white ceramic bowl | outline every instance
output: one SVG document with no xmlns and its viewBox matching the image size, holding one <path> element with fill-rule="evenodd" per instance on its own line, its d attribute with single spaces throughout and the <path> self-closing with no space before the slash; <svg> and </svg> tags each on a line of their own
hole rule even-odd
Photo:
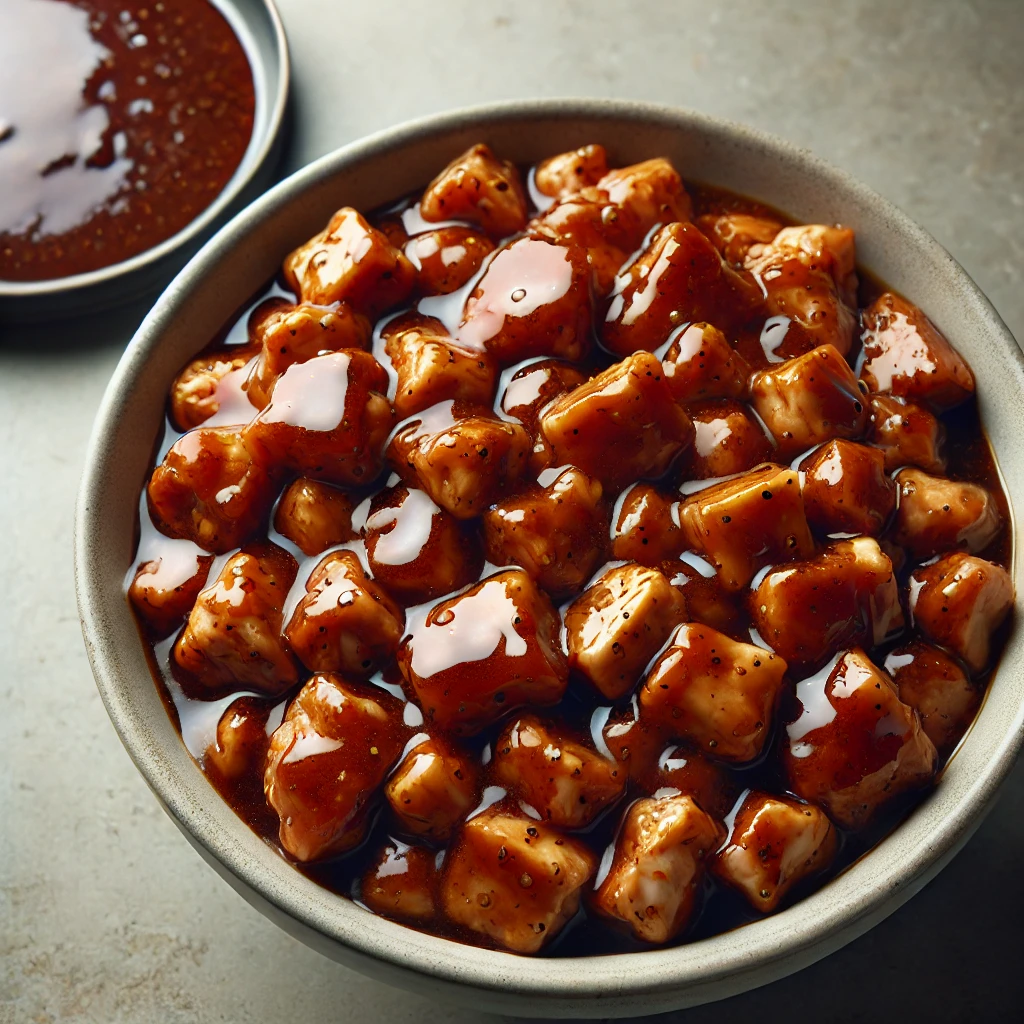
<svg viewBox="0 0 1024 1024">
<path fill-rule="evenodd" d="M 341 204 L 368 209 L 422 186 L 455 154 L 482 138 L 504 156 L 523 163 L 587 142 L 601 141 L 619 164 L 663 154 L 690 180 L 713 183 L 761 199 L 805 221 L 842 222 L 855 228 L 861 264 L 919 304 L 969 361 L 975 371 L 983 420 L 1006 479 L 1011 507 L 1024 508 L 1024 358 L 992 307 L 954 260 L 929 236 L 878 195 L 805 152 L 747 128 L 676 109 L 627 102 L 539 101 L 489 106 L 432 117 L 361 140 L 317 161 L 278 185 L 231 221 L 174 280 L 143 323 L 114 374 L 98 415 L 79 498 L 76 528 L 76 576 L 83 631 L 101 696 L 128 751 L 162 804 L 195 848 L 243 897 L 295 936 L 330 957 L 387 982 L 480 1009 L 550 1017 L 631 1015 L 675 1009 L 731 995 L 789 974 L 839 948 L 893 912 L 946 865 L 984 818 L 1024 739 L 1024 651 L 1017 622 L 979 717 L 937 786 L 896 831 L 823 889 L 781 913 L 713 938 L 662 950 L 592 958 L 528 958 L 461 944 L 415 931 L 371 914 L 312 883 L 257 837 L 224 803 L 185 751 L 156 690 L 121 584 L 133 554 L 134 521 L 169 385 L 176 372 L 277 269 L 284 254 L 318 230 Z M 1014 565 L 1017 591 L 1024 594 L 1020 565 Z"/>
</svg>

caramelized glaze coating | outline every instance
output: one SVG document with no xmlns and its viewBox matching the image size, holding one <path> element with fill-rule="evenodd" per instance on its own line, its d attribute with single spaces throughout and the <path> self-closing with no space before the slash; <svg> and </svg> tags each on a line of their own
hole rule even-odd
<svg viewBox="0 0 1024 1024">
<path fill-rule="evenodd" d="M 825 814 L 814 805 L 762 792 L 751 792 L 738 809 L 727 845 L 715 855 L 710 866 L 716 876 L 742 893 L 753 908 L 762 913 L 773 912 L 792 887 L 804 879 L 828 868 L 835 855 L 837 844 L 836 830 Z"/>
<path fill-rule="evenodd" d="M 263 779 L 267 802 L 280 818 L 279 841 L 287 853 L 300 862 L 308 862 L 345 852 L 358 844 L 364 836 L 375 793 L 400 754 L 404 741 L 400 701 L 381 689 L 331 673 L 314 674 L 288 707 L 283 721 L 272 736 Z"/>
<path fill-rule="evenodd" d="M 188 541 L 173 541 L 173 546 L 163 545 L 161 555 L 139 564 L 128 587 L 128 598 L 138 618 L 152 638 L 161 639 L 176 631 L 187 617 L 199 593 L 206 584 L 213 557 L 205 554 Z"/>
<path fill-rule="evenodd" d="M 846 307 L 856 307 L 857 293 L 856 257 L 854 232 L 849 228 L 839 225 L 806 224 L 782 227 L 771 242 L 769 247 L 776 253 L 794 255 L 831 276 Z M 756 260 L 758 254 L 756 250 L 749 255 Z"/>
<path fill-rule="evenodd" d="M 415 923 L 428 921 L 435 915 L 437 907 L 436 891 L 437 885 L 436 853 L 430 848 L 393 841 L 382 848 L 361 879 L 360 892 L 361 899 L 372 911 L 397 920 Z"/>
<path fill-rule="evenodd" d="M 573 194 L 588 186 L 595 186 L 608 174 L 607 154 L 604 147 L 598 144 L 589 144 L 572 151 L 556 155 L 538 163 L 534 173 L 534 186 L 541 195 L 557 199 Z"/>
<path fill-rule="evenodd" d="M 729 635 L 740 635 L 747 633 L 747 614 L 737 594 L 723 586 L 721 578 L 712 565 L 700 556 L 686 550 L 678 558 L 662 561 L 659 567 L 686 602 L 688 617 L 691 621 L 701 622 Z"/>
<path fill-rule="evenodd" d="M 680 502 L 671 500 L 650 484 L 638 483 L 621 494 L 616 504 L 611 527 L 612 557 L 617 560 L 632 561 L 644 565 L 657 567 L 661 562 L 676 557 L 686 546 L 687 542 L 683 535 L 679 512 Z"/>
<path fill-rule="evenodd" d="M 736 269 L 741 269 L 751 247 L 755 245 L 766 245 L 773 241 L 782 228 L 781 222 L 770 218 L 741 213 L 708 214 L 697 217 L 695 223 L 732 267 Z"/>
<path fill-rule="evenodd" d="M 493 243 L 479 230 L 455 225 L 451 225 L 418 234 L 404 244 L 404 253 L 417 271 L 416 290 L 423 295 L 437 295 L 448 294 L 466 285 L 482 265 L 484 260 L 494 249 Z"/>
<path fill-rule="evenodd" d="M 724 837 L 724 828 L 698 807 L 689 796 L 638 799 L 630 808 L 616 843 L 614 858 L 607 876 L 595 891 L 594 904 L 599 912 L 625 923 L 636 937 L 651 944 L 667 942 L 685 929 L 696 909 L 708 859 Z"/>
<path fill-rule="evenodd" d="M 190 362 L 175 379 L 171 386 L 169 401 L 169 412 L 172 423 L 178 430 L 187 431 L 198 426 L 215 415 L 221 407 L 220 384 L 224 379 L 246 367 L 259 351 L 255 346 L 247 345 L 217 349 L 203 354 Z"/>
<path fill-rule="evenodd" d="M 525 363 L 521 368 L 506 371 L 509 375 L 508 381 L 499 397 L 499 408 L 504 415 L 519 420 L 527 430 L 533 434 L 537 432 L 539 412 L 554 398 L 571 391 L 589 378 L 573 364 L 553 359 L 538 359 Z"/>
<path fill-rule="evenodd" d="M 275 530 L 298 547 L 307 556 L 317 555 L 328 549 L 355 539 L 360 534 L 353 525 L 352 516 L 354 505 L 352 499 L 346 492 L 317 480 L 301 477 L 291 483 L 284 491 L 276 507 L 273 521 Z"/>
<path fill-rule="evenodd" d="M 619 764 L 572 738 L 562 727 L 527 714 L 507 726 L 495 742 L 494 755 L 494 778 L 514 796 L 537 812 L 541 819 L 561 828 L 574 829 L 585 827 L 605 808 L 615 802 L 625 791 L 627 772 Z"/>
<path fill-rule="evenodd" d="M 692 215 L 692 203 L 679 174 L 667 159 L 659 157 L 610 171 L 597 183 L 597 188 L 636 225 L 641 238 L 657 223 L 688 222 Z"/>
<path fill-rule="evenodd" d="M 846 533 L 879 536 L 889 521 L 896 506 L 896 486 L 886 472 L 884 452 L 842 439 L 835 439 L 820 447 L 805 458 L 800 464 L 804 505 L 808 520 L 812 527 L 824 533 Z"/>
<path fill-rule="evenodd" d="M 298 569 L 294 558 L 272 544 L 254 544 L 230 557 L 213 583 L 199 593 L 184 630 L 174 647 L 174 661 L 203 686 L 214 691 L 235 684 L 273 695 L 284 692 L 299 680 L 295 657 L 282 633 L 283 606 Z"/>
<path fill-rule="evenodd" d="M 583 843 L 565 836 L 545 823 L 512 816 L 490 808 L 467 820 L 446 860 L 442 882 L 442 903 L 449 919 L 493 940 L 498 945 L 517 953 L 535 953 L 573 918 L 579 908 L 582 889 L 595 872 L 595 857 Z"/>
<path fill-rule="evenodd" d="M 206 770 L 213 770 L 221 779 L 238 780 L 255 771 L 261 770 L 269 744 L 267 723 L 270 707 L 264 702 L 258 702 L 251 698 L 243 697 L 231 703 L 219 720 L 214 740 L 206 749 L 203 763 Z"/>
<path fill-rule="evenodd" d="M 723 332 L 705 321 L 688 325 L 675 335 L 663 358 L 663 372 L 670 389 L 677 400 L 684 403 L 719 398 L 739 398 L 745 395 L 750 371 L 749 363 L 729 344 Z"/>
<path fill-rule="evenodd" d="M 787 728 L 783 752 L 791 788 L 798 796 L 822 806 L 835 823 L 852 831 L 864 827 L 882 806 L 904 792 L 927 785 L 936 771 L 937 755 L 934 745 L 922 729 L 917 713 L 901 701 L 889 676 L 871 662 L 862 649 L 855 648 L 838 655 L 820 671 L 796 684 L 796 694 L 803 711 Z"/>
<path fill-rule="evenodd" d="M 642 780 L 642 787 L 650 791 L 674 790 L 683 795 L 689 796 L 699 807 L 716 820 L 724 819 L 735 803 L 739 792 L 739 788 L 734 776 L 698 752 L 686 746 L 670 745 L 663 750 L 658 759 L 657 770 L 649 773 L 649 777 Z"/>
<path fill-rule="evenodd" d="M 941 454 L 945 431 L 938 419 L 927 409 L 891 395 L 871 395 L 870 412 L 866 441 L 883 451 L 885 467 L 887 473 L 906 465 L 917 466 L 930 473 L 939 474 L 945 471 L 946 463 Z"/>
<path fill-rule="evenodd" d="M 404 615 L 401 609 L 385 590 L 369 577 L 355 552 L 342 550 L 327 554 L 316 566 L 304 585 L 306 591 L 297 604 L 284 631 L 295 653 L 308 670 L 322 672 L 339 672 L 357 675 L 369 674 L 393 656 L 403 633 Z"/>
<path fill-rule="evenodd" d="M 687 404 L 687 412 L 693 422 L 695 430 L 693 445 L 689 453 L 684 474 L 688 479 L 711 479 L 740 474 L 768 460 L 774 453 L 773 445 L 760 424 L 743 404 L 735 401 L 712 401 Z"/>
<path fill-rule="evenodd" d="M 559 643 L 559 616 L 545 595 L 522 569 L 499 572 L 460 594 L 435 604 L 423 620 L 409 623 L 407 634 L 398 652 L 399 668 L 414 692 L 427 720 L 456 734 L 471 734 L 523 705 L 549 706 L 559 702 L 567 686 L 568 667 Z"/>
</svg>

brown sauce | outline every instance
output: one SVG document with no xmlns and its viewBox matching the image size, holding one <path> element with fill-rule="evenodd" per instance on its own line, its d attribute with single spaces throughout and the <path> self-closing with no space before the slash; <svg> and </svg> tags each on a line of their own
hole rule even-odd
<svg viewBox="0 0 1024 1024">
<path fill-rule="evenodd" d="M 244 49 L 223 15 L 208 0 L 5 0 L 0 56 L 0 280 L 39 281 L 84 273 L 119 263 L 157 245 L 183 229 L 216 199 L 239 166 L 252 135 L 255 107 L 254 79 Z"/>
</svg>

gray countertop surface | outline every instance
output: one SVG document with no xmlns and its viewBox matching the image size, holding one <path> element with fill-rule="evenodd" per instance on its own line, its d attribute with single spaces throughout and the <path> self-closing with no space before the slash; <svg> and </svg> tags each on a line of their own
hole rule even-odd
<svg viewBox="0 0 1024 1024">
<path fill-rule="evenodd" d="M 285 170 L 371 131 L 421 115 L 481 101 L 532 96 L 589 95 L 657 100 L 743 121 L 802 144 L 875 187 L 935 235 L 983 288 L 1018 339 L 1024 333 L 1024 2 L 697 2 L 522 0 L 518 3 L 279 0 L 294 58 L 295 119 Z M 364 979 L 295 942 L 249 907 L 203 864 L 159 808 L 119 743 L 94 689 L 79 630 L 72 581 L 72 512 L 88 435 L 104 387 L 143 310 L 133 309 L 55 328 L 0 329 L 0 576 L 5 584 L 0 625 L 0 1022 L 355 1021 L 462 1022 L 487 1016 L 448 1008 Z M 953 864 L 924 891 L 870 934 L 802 973 L 753 993 L 677 1015 L 696 1022 L 737 1014 L 774 1022 L 800 1016 L 838 1021 L 1018 1019 L 1024 988 L 1020 958 L 1024 889 L 1024 765 L 1019 764 L 995 810 Z"/>
</svg>

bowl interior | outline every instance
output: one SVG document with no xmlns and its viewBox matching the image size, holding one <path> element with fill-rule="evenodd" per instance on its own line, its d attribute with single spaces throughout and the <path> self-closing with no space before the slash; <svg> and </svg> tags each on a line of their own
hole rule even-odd
<svg viewBox="0 0 1024 1024">
<path fill-rule="evenodd" d="M 377 917 L 311 883 L 253 834 L 219 797 L 189 757 L 164 709 L 121 589 L 132 555 L 135 515 L 170 381 L 180 367 L 276 272 L 285 253 L 320 229 L 337 206 L 372 208 L 421 186 L 458 151 L 481 139 L 520 164 L 587 142 L 601 141 L 620 164 L 665 154 L 688 179 L 712 183 L 758 198 L 806 221 L 842 222 L 856 229 L 860 263 L 919 304 L 969 361 L 976 373 L 982 416 L 1005 478 L 1011 508 L 1024 507 L 1024 451 L 1017 442 L 1024 395 L 1024 359 L 985 298 L 946 252 L 883 199 L 805 153 L 753 131 L 680 111 L 628 103 L 558 101 L 504 105 L 451 114 L 386 132 L 325 157 L 278 186 L 223 229 L 173 282 L 146 319 L 115 373 L 97 421 L 79 501 L 76 537 L 77 581 L 84 633 L 101 694 L 121 737 L 143 775 L 193 844 L 240 892 L 291 931 L 329 955 L 392 982 L 495 1010 L 548 1015 L 623 1014 L 671 1009 L 729 995 L 796 970 L 847 942 L 887 915 L 934 875 L 976 828 L 1013 761 L 1024 734 L 1024 649 L 1015 623 L 1003 660 L 977 721 L 937 787 L 892 835 L 822 890 L 779 914 L 717 937 L 670 949 L 590 959 L 525 958 L 434 938 Z M 1024 587 L 1016 558 L 1013 573 L 1019 593 Z"/>
</svg>

